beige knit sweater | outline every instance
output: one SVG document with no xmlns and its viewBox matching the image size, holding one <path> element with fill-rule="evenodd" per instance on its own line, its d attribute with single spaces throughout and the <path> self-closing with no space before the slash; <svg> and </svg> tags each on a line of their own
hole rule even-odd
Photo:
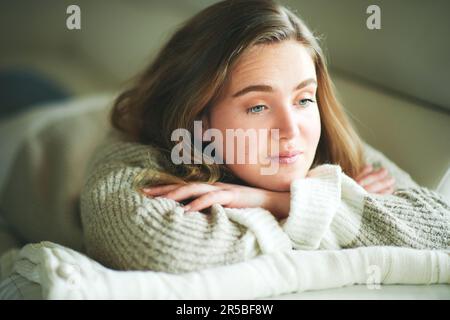
<svg viewBox="0 0 450 320">
<path fill-rule="evenodd" d="M 351 178 L 344 174 L 338 165 L 325 164 L 312 169 L 307 178 L 294 181 L 291 185 L 290 213 L 287 219 L 278 222 L 271 213 L 261 208 L 225 208 L 218 204 L 213 205 L 209 215 L 200 212 L 184 213 L 180 203 L 163 197 L 149 198 L 132 189 L 132 179 L 146 167 L 162 168 L 157 151 L 150 146 L 123 140 L 119 134 L 112 131 L 96 151 L 90 165 L 81 196 L 81 213 L 86 251 L 88 255 L 110 268 L 125 270 L 150 270 L 179 273 L 243 261 L 262 254 L 295 249 L 332 249 L 379 245 L 387 245 L 417 248 L 450 249 L 450 206 L 439 194 L 418 185 L 404 172 L 371 147 L 366 144 L 367 158 L 371 163 L 378 161 L 396 177 L 398 190 L 392 195 L 369 194 Z"/>
</svg>

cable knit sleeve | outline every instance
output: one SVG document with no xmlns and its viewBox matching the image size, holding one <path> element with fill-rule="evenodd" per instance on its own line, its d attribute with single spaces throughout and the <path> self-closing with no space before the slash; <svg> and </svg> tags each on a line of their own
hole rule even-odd
<svg viewBox="0 0 450 320">
<path fill-rule="evenodd" d="M 261 208 L 233 209 L 216 204 L 212 206 L 210 214 L 197 212 L 185 213 L 180 203 L 170 199 L 160 197 L 152 198 L 143 195 L 132 188 L 133 179 L 148 165 L 153 165 L 149 146 L 130 142 L 109 142 L 98 148 L 92 161 L 81 196 L 81 212 L 85 244 L 87 254 L 107 267 L 123 270 L 150 270 L 177 273 L 192 271 L 215 266 L 234 263 L 249 259 L 260 254 L 292 249 L 290 240 L 276 220 L 269 212 Z"/>
<path fill-rule="evenodd" d="M 291 185 L 291 206 L 288 218 L 281 222 L 282 227 L 292 240 L 293 247 L 297 249 L 333 249 L 383 245 L 392 246 L 408 247 L 420 249 L 450 249 L 450 205 L 437 193 L 423 187 L 400 189 L 389 195 L 370 194 L 342 171 L 339 165 L 324 164 L 311 170 L 306 178 L 293 181 Z"/>
</svg>

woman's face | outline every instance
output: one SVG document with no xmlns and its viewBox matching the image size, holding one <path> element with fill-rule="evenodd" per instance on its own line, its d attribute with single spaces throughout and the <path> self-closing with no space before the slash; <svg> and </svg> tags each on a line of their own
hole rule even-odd
<svg viewBox="0 0 450 320">
<path fill-rule="evenodd" d="M 206 121 L 206 128 L 214 128 L 221 131 L 223 140 L 222 156 L 227 165 L 235 175 L 252 186 L 277 191 L 289 191 L 291 182 L 295 179 L 304 178 L 312 165 L 320 136 L 320 117 L 316 99 L 317 82 L 314 63 L 307 51 L 301 43 L 289 40 L 274 44 L 254 46 L 244 53 L 231 73 L 231 78 L 220 101 L 213 106 Z M 244 147 L 236 142 L 227 139 L 226 129 L 240 129 L 246 132 L 253 131 L 256 135 L 256 141 L 246 140 Z M 238 163 L 238 154 L 245 157 L 245 163 Z M 298 156 L 288 157 L 294 152 L 301 152 Z M 257 161 L 251 161 L 251 156 L 256 156 Z M 278 129 L 278 138 L 275 131 L 270 129 Z M 227 151 L 227 144 L 231 145 Z M 262 168 L 266 168 L 264 175 Z M 233 154 L 229 155 L 231 149 Z"/>
</svg>

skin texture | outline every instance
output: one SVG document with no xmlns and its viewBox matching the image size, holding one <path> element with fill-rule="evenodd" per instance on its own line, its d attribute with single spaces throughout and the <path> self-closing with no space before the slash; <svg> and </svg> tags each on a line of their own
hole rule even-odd
<svg viewBox="0 0 450 320">
<path fill-rule="evenodd" d="M 257 144 L 249 146 L 247 142 L 244 150 L 239 150 L 235 142 L 233 164 L 225 163 L 238 177 L 247 182 L 248 186 L 242 186 L 217 182 L 213 184 L 199 183 L 175 184 L 144 189 L 144 193 L 150 196 L 160 196 L 179 201 L 195 198 L 183 208 L 187 211 L 199 211 L 209 207 L 215 203 L 228 207 L 240 208 L 249 207 L 261 207 L 267 209 L 278 219 L 286 218 L 289 214 L 290 200 L 290 185 L 293 180 L 305 178 L 313 162 L 320 136 L 320 115 L 315 96 L 317 88 L 316 83 L 310 83 L 302 88 L 296 90 L 297 85 L 307 79 L 317 80 L 313 61 L 302 44 L 291 40 L 275 44 L 255 46 L 245 53 L 231 72 L 231 78 L 222 97 L 203 120 L 204 130 L 211 128 L 218 129 L 226 138 L 226 129 L 269 129 L 266 135 L 257 135 Z M 369 192 L 388 194 L 393 192 L 395 182 L 385 169 L 375 170 L 368 166 L 355 180 Z M 278 170 L 273 175 L 261 175 L 261 168 L 267 165 L 267 156 L 277 156 L 280 152 L 299 150 L 303 152 L 293 164 L 278 164 Z M 267 85 L 273 87 L 271 92 L 250 92 L 238 97 L 232 97 L 235 93 L 251 85 Z M 238 164 L 236 158 L 237 152 L 244 152 L 247 157 L 246 163 Z M 227 159 L 227 139 L 224 139 L 222 158 Z M 270 129 L 280 129 L 278 138 L 270 134 Z M 257 156 L 258 163 L 249 163 L 251 153 Z M 279 147 L 277 152 L 273 153 L 274 145 Z"/>
</svg>

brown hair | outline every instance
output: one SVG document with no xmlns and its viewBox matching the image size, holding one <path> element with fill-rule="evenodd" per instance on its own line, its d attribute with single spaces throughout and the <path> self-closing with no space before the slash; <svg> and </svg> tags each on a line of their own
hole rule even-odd
<svg viewBox="0 0 450 320">
<path fill-rule="evenodd" d="M 185 128 L 193 134 L 193 122 L 200 119 L 220 97 L 229 78 L 229 74 L 243 52 L 254 45 L 273 43 L 293 39 L 299 41 L 308 49 L 315 64 L 318 83 L 317 99 L 321 118 L 321 136 L 312 167 L 325 163 L 339 164 L 347 175 L 355 177 L 363 167 L 363 143 L 353 128 L 335 95 L 332 82 L 327 71 L 325 58 L 316 38 L 300 18 L 288 8 L 270 0 L 227 0 L 209 6 L 182 24 L 161 50 L 149 67 L 138 76 L 133 86 L 118 96 L 112 109 L 111 120 L 114 127 L 138 142 L 152 145 L 161 151 L 170 162 L 170 153 L 176 142 L 169 140 L 174 129 Z M 139 185 L 200 181 L 211 183 L 220 180 L 238 181 L 224 164 L 182 164 L 172 168 L 170 172 L 155 172 L 151 170 L 146 171 L 137 178 Z"/>
</svg>

